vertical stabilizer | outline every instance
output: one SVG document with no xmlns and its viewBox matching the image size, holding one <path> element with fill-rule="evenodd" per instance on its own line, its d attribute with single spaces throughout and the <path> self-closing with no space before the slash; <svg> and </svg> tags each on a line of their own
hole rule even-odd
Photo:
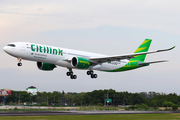
<svg viewBox="0 0 180 120">
<path fill-rule="evenodd" d="M 145 40 L 138 48 L 134 53 L 148 52 L 150 46 L 152 41 L 151 39 L 145 39 Z M 146 56 L 146 53 L 145 55 L 141 55 L 135 56 L 135 58 L 141 60 L 139 61 L 144 61 Z"/>
</svg>

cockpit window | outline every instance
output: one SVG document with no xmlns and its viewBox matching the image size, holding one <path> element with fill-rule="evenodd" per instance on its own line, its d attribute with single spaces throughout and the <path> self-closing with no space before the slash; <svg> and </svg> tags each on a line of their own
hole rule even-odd
<svg viewBox="0 0 180 120">
<path fill-rule="evenodd" d="M 15 47 L 15 44 L 8 44 L 7 46 Z"/>
</svg>

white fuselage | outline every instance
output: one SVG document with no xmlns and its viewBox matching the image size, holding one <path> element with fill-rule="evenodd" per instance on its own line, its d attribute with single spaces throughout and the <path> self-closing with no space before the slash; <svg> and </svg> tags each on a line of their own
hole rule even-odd
<svg viewBox="0 0 180 120">
<path fill-rule="evenodd" d="M 6 46 L 3 48 L 5 52 L 6 52 L 12 56 L 16 57 L 17 58 L 21 58 L 25 60 L 26 60 L 49 63 L 63 67 L 69 68 L 73 68 L 70 61 L 73 57 L 81 57 L 89 59 L 89 58 L 94 57 L 109 57 L 106 55 L 93 53 L 75 50 L 68 49 L 59 47 L 55 47 L 51 46 L 38 44 L 25 42 L 16 42 L 14 43 L 9 43 L 15 45 L 15 47 L 10 46 Z M 114 61 L 109 63 L 104 63 L 93 66 L 91 69 L 96 70 L 104 71 L 105 70 L 112 70 L 120 68 L 126 65 L 126 64 L 130 61 L 125 59 L 125 60 L 118 61 Z"/>
</svg>

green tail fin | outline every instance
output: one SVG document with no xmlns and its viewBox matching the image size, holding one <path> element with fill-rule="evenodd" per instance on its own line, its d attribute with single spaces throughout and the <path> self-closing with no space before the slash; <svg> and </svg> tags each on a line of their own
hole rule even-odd
<svg viewBox="0 0 180 120">
<path fill-rule="evenodd" d="M 145 40 L 134 53 L 136 53 L 147 52 L 149 49 L 150 45 L 152 41 L 151 39 L 145 39 Z M 144 61 L 145 60 L 146 54 L 145 55 L 141 55 L 135 56 L 135 58 L 141 61 Z"/>
</svg>

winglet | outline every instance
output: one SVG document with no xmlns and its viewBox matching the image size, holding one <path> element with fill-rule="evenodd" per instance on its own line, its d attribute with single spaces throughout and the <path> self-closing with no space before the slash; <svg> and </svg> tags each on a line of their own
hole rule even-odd
<svg viewBox="0 0 180 120">
<path fill-rule="evenodd" d="M 175 46 L 171 48 L 169 49 L 171 50 L 173 49 L 177 46 Z"/>
<path fill-rule="evenodd" d="M 157 52 L 167 51 L 171 50 L 175 48 L 175 46 L 172 47 L 172 48 L 161 50 L 157 50 Z"/>
</svg>

